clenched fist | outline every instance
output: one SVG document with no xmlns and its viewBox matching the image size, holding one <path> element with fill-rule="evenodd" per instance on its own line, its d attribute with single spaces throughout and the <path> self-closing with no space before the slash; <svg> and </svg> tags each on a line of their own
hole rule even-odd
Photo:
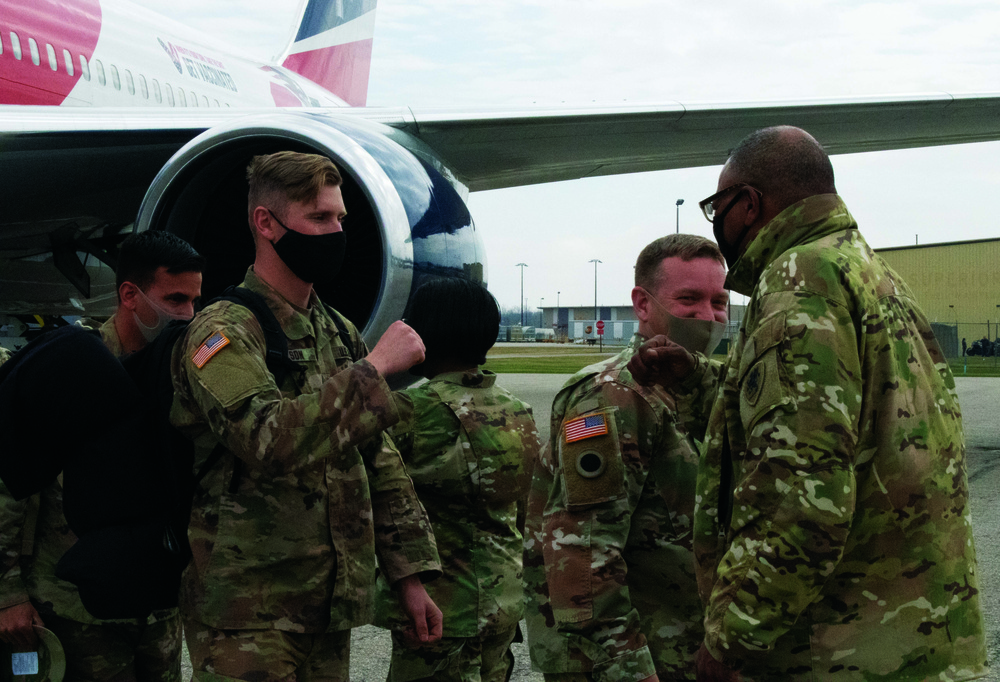
<svg viewBox="0 0 1000 682">
<path fill-rule="evenodd" d="M 404 371 L 425 360 L 425 346 L 417 333 L 408 325 L 400 320 L 390 325 L 366 359 L 385 377 Z"/>
<path fill-rule="evenodd" d="M 636 382 L 643 386 L 660 385 L 666 388 L 672 388 L 689 376 L 695 367 L 695 359 L 686 349 L 671 341 L 667 336 L 659 335 L 643 343 L 629 362 L 627 367 Z"/>
</svg>

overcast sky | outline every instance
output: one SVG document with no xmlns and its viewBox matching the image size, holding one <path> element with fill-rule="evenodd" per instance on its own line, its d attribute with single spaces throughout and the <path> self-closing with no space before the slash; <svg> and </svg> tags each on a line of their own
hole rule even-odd
<svg viewBox="0 0 1000 682">
<path fill-rule="evenodd" d="M 718 0 L 702 3 L 674 0 L 379 0 L 368 103 L 372 106 L 438 106 L 475 107 L 680 102 L 733 102 L 945 92 L 1000 92 L 1000 3 L 955 0 L 888 2 L 781 0 Z M 489 287 L 504 305 L 517 306 L 520 296 L 519 262 L 524 262 L 524 297 L 532 310 L 540 304 L 586 305 L 594 303 L 594 257 L 603 261 L 598 270 L 599 302 L 603 305 L 628 304 L 634 260 L 643 245 L 675 228 L 675 201 L 681 198 L 680 230 L 711 237 L 711 225 L 701 216 L 696 203 L 715 191 L 719 166 L 575 181 L 471 194 L 470 208 L 487 249 Z M 833 157 L 838 189 L 873 247 L 926 243 L 1000 237 L 995 217 L 1000 197 L 999 143 Z M 295 13 L 296 0 L 142 0 L 138 3 L 211 33 L 259 58 L 268 58 L 281 49 Z"/>
</svg>

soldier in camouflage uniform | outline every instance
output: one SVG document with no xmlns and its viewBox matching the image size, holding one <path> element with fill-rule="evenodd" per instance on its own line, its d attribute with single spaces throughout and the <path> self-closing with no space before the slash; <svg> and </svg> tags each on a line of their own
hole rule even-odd
<svg viewBox="0 0 1000 682">
<path fill-rule="evenodd" d="M 28 500 L 15 501 L 0 482 L 0 546 L 3 550 L 3 573 L 0 577 L 0 639 L 21 646 L 25 650 L 34 646 L 33 624 L 43 625 L 57 635 L 65 650 L 67 666 L 66 679 L 93 681 L 126 679 L 153 682 L 180 681 L 181 625 L 177 608 L 155 612 L 145 621 L 95 619 L 83 606 L 75 586 L 54 576 L 56 563 L 77 540 L 66 521 L 63 510 L 62 477 Z M 99 328 L 106 347 L 117 357 L 141 349 L 171 318 L 192 318 L 195 299 L 199 298 L 204 260 L 188 243 L 166 232 L 147 232 L 127 238 L 120 249 L 117 279 L 119 302 L 117 313 Z"/>
<path fill-rule="evenodd" d="M 195 439 L 197 468 L 220 443 L 221 458 L 196 489 L 189 532 L 194 559 L 183 576 L 181 601 L 186 637 L 197 680 L 348 680 L 350 628 L 372 622 L 376 564 L 394 586 L 419 639 L 426 642 L 440 637 L 440 614 L 420 582 L 440 573 L 432 532 L 397 451 L 383 431 L 399 419 L 384 376 L 405 370 L 423 359 L 423 346 L 415 331 L 396 321 L 369 354 L 357 329 L 320 302 L 311 284 L 336 273 L 345 250 L 340 223 L 346 214 L 337 170 L 326 157 L 283 152 L 254 158 L 247 172 L 250 183 L 249 214 L 257 254 L 242 286 L 264 297 L 288 340 L 288 357 L 298 368 L 277 385 L 265 362 L 267 347 L 260 323 L 248 308 L 223 300 L 201 311 L 174 350 L 173 371 L 176 394 L 171 420 Z"/>
<path fill-rule="evenodd" d="M 869 248 L 835 189 L 830 159 L 814 139 L 799 129 L 783 127 L 754 132 L 737 147 L 721 173 L 718 193 L 702 203 L 731 266 L 727 286 L 751 297 L 740 337 L 730 356 L 710 425 L 695 522 L 699 585 L 707 606 L 705 647 L 699 654 L 699 671 L 707 679 L 727 679 L 736 668 L 758 680 L 966 680 L 985 676 L 986 655 L 968 496 L 962 421 L 953 378 L 927 321 L 904 282 Z"/>
<path fill-rule="evenodd" d="M 683 401 L 662 388 L 638 386 L 625 366 L 643 340 L 654 335 L 723 326 L 727 318 L 728 293 L 723 286 L 725 272 L 721 254 L 711 241 L 691 235 L 671 235 L 646 246 L 637 261 L 632 305 L 640 322 L 638 333 L 624 351 L 608 360 L 583 369 L 568 381 L 553 402 L 550 443 L 535 469 L 529 501 L 525 549 L 528 636 L 532 663 L 550 681 L 694 680 L 694 656 L 702 639 L 702 608 L 697 596 L 691 541 L 697 459 L 695 440 L 702 437 L 707 419 L 702 400 L 690 397 Z M 695 349 L 710 354 L 712 345 L 706 336 Z"/>
<path fill-rule="evenodd" d="M 450 279 L 429 282 L 416 291 L 404 318 L 426 343 L 426 361 L 410 371 L 429 378 L 429 382 L 395 394 L 401 420 L 390 432 L 431 520 L 444 574 L 427 585 L 428 592 L 444 613 L 443 638 L 437 645 L 408 649 L 396 612 L 396 601 L 383 579 L 379 584 L 379 625 L 394 627 L 390 682 L 432 681 L 441 682 L 505 682 L 515 662 L 509 648 L 523 614 L 522 559 L 524 509 L 532 467 L 538 456 L 538 436 L 530 407 L 496 385 L 496 374 L 479 369 L 499 330 L 500 312 L 495 300 L 483 286 L 466 280 Z"/>
</svg>

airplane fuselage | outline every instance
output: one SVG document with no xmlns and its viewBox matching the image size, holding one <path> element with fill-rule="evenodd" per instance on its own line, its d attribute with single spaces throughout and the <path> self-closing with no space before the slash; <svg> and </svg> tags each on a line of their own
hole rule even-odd
<svg viewBox="0 0 1000 682">
<path fill-rule="evenodd" d="M 259 107 L 346 106 L 344 100 L 287 68 L 244 57 L 219 41 L 136 6 L 104 0 L 6 0 L 0 22 L 0 104 L 183 108 L 204 107 Z"/>
</svg>

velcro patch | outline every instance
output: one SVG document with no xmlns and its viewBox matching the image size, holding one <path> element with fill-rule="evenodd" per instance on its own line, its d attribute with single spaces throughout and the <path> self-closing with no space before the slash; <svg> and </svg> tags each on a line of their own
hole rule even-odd
<svg viewBox="0 0 1000 682">
<path fill-rule="evenodd" d="M 216 354 L 231 342 L 222 332 L 216 332 L 203 342 L 192 356 L 192 361 L 195 366 L 200 369 Z"/>
<path fill-rule="evenodd" d="M 578 509 L 620 498 L 624 493 L 624 467 L 621 456 L 621 449 L 613 413 L 602 411 L 575 418 L 565 423 L 566 438 L 560 447 L 560 458 L 566 493 L 567 509 Z M 568 427 L 575 422 L 579 422 L 572 431 Z"/>
<path fill-rule="evenodd" d="M 603 412 L 600 413 L 590 414 L 579 417 L 564 423 L 564 435 L 566 444 L 571 443 L 581 440 L 598 436 L 605 435 L 608 433 L 607 419 Z"/>
</svg>

